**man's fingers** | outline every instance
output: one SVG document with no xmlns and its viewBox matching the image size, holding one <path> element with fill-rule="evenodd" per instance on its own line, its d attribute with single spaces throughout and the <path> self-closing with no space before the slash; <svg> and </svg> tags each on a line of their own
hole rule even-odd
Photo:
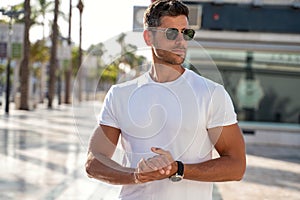
<svg viewBox="0 0 300 200">
<path fill-rule="evenodd" d="M 157 163 L 153 160 L 155 159 L 148 159 L 147 161 L 147 165 L 152 169 L 156 171 L 157 170 L 159 169 L 159 165 L 157 165 Z"/>
<path fill-rule="evenodd" d="M 171 163 L 165 155 L 158 155 L 151 158 L 150 158 L 146 161 L 147 165 L 153 169 L 154 170 L 160 170 L 158 171 L 162 174 L 169 174 L 171 169 Z"/>
<path fill-rule="evenodd" d="M 138 164 L 138 173 L 149 172 L 153 170 L 148 166 L 147 162 L 143 159 L 141 159 Z"/>
<path fill-rule="evenodd" d="M 170 152 L 160 148 L 156 147 L 151 147 L 151 151 L 159 155 L 165 156 L 166 159 L 167 157 L 168 163 L 168 164 L 172 164 L 170 163 L 174 162 L 173 158 Z"/>
<path fill-rule="evenodd" d="M 151 151 L 157 154 L 162 155 L 168 155 L 169 153 L 169 152 L 157 147 L 151 147 Z"/>
<path fill-rule="evenodd" d="M 174 162 L 174 160 L 170 152 L 166 150 L 156 147 L 151 147 L 151 151 L 159 155 L 161 155 L 166 156 L 164 157 L 168 160 L 168 164 L 172 164 L 170 163 Z"/>
<path fill-rule="evenodd" d="M 171 171 L 172 167 L 172 163 L 174 162 L 172 156 L 169 151 L 167 151 L 163 149 L 155 147 L 152 147 L 151 150 L 158 155 L 155 156 L 147 159 L 148 160 L 141 159 L 141 160 L 138 164 L 138 168 L 140 173 L 155 171 L 157 171 L 161 174 L 163 175 L 164 174 L 169 175 Z"/>
</svg>

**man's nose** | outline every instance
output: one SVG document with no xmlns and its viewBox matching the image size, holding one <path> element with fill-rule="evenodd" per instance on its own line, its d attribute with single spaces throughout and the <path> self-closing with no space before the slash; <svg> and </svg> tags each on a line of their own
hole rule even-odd
<svg viewBox="0 0 300 200">
<path fill-rule="evenodd" d="M 179 32 L 175 40 L 177 42 L 184 42 L 184 40 L 185 42 L 184 37 L 182 32 Z"/>
</svg>

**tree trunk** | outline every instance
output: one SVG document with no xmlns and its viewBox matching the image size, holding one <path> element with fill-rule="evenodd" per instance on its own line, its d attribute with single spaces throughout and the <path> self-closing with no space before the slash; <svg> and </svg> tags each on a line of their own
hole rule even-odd
<svg viewBox="0 0 300 200">
<path fill-rule="evenodd" d="M 25 23 L 24 40 L 23 53 L 23 59 L 21 63 L 21 81 L 20 88 L 21 94 L 20 105 L 20 109 L 23 110 L 29 110 L 29 77 L 30 73 L 29 64 L 30 44 L 29 36 L 29 32 L 31 24 L 31 20 L 30 17 L 31 13 L 30 0 L 25 0 L 24 5 L 25 15 L 24 19 Z"/>
<path fill-rule="evenodd" d="M 70 104 L 71 102 L 70 98 L 71 90 L 71 71 L 72 65 L 70 62 L 69 68 L 71 69 L 67 69 L 67 71 L 65 73 L 65 102 L 63 103 Z M 71 60 L 70 61 L 71 63 Z"/>
<path fill-rule="evenodd" d="M 71 87 L 70 89 L 71 84 L 72 66 L 72 58 L 71 56 L 69 63 L 69 65 L 66 70 L 65 75 L 65 103 L 67 104 L 71 103 L 70 99 Z M 69 5 L 69 22 L 68 39 L 68 44 L 70 48 L 71 46 L 71 28 L 72 10 L 72 0 L 70 0 Z M 71 48 L 70 49 L 72 52 Z"/>
<path fill-rule="evenodd" d="M 82 70 L 79 68 L 81 68 L 82 60 L 82 12 L 80 12 L 80 26 L 79 31 L 80 29 L 79 34 L 79 61 L 78 76 L 77 74 L 78 78 L 78 101 L 81 102 L 82 100 Z"/>
<path fill-rule="evenodd" d="M 56 75 L 57 63 L 57 46 L 58 30 L 58 26 L 57 22 L 58 20 L 58 16 L 59 0 L 55 0 L 54 17 L 52 29 L 52 34 L 51 41 L 52 43 L 50 61 L 49 78 L 48 97 L 48 108 L 52 109 L 52 105 L 55 94 Z"/>
</svg>

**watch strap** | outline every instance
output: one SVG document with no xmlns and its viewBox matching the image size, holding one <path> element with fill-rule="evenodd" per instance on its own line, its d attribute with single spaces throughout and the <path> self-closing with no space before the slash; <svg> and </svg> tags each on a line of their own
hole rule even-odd
<svg viewBox="0 0 300 200">
<path fill-rule="evenodd" d="M 184 164 L 180 161 L 175 161 L 177 162 L 178 170 L 177 168 L 177 173 L 175 174 L 182 176 L 184 175 Z"/>
</svg>

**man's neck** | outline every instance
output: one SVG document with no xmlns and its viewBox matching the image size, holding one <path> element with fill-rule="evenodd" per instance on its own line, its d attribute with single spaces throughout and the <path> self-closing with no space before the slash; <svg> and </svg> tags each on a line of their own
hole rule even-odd
<svg viewBox="0 0 300 200">
<path fill-rule="evenodd" d="M 159 64 L 155 63 L 157 64 L 152 64 L 150 71 L 150 75 L 153 81 L 161 83 L 174 81 L 175 80 L 177 79 L 184 73 L 185 69 L 180 65 L 167 65 Z"/>
</svg>

